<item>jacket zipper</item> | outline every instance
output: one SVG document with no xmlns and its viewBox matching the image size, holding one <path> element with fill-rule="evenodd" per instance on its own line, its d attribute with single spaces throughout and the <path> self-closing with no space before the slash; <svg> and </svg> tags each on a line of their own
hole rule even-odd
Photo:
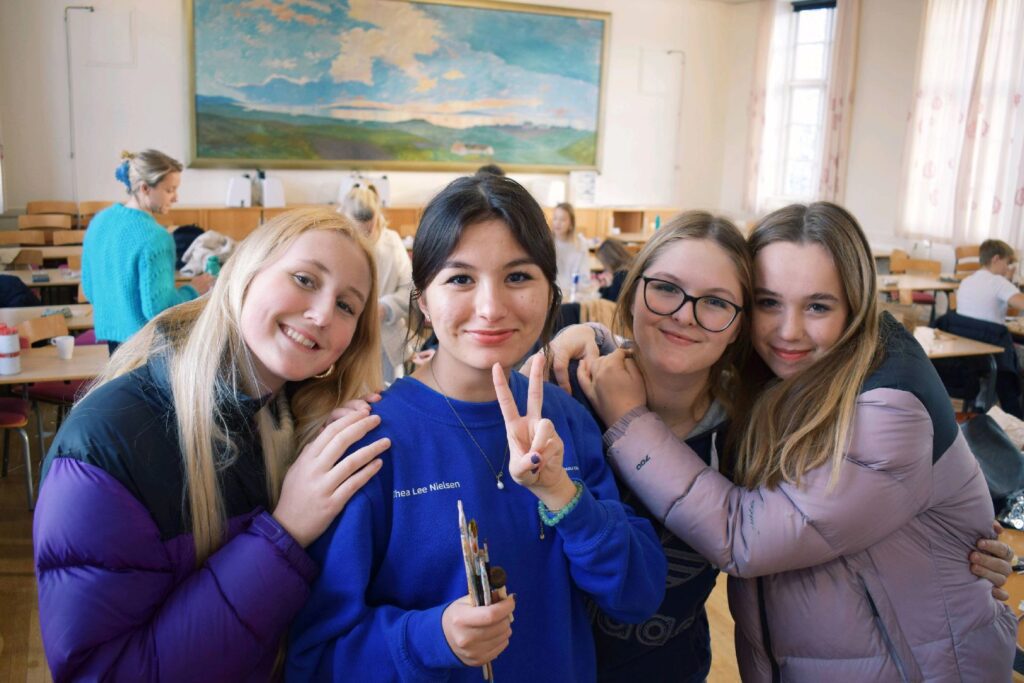
<svg viewBox="0 0 1024 683">
<path fill-rule="evenodd" d="M 763 645 L 771 667 L 771 677 L 772 683 L 780 683 L 781 679 L 780 668 L 777 661 L 774 656 L 771 643 L 771 639 L 768 625 L 767 614 L 764 595 L 764 588 L 763 577 L 757 577 L 758 602 L 759 614 L 762 633 Z"/>
<path fill-rule="evenodd" d="M 891 657 L 900 675 L 902 681 L 907 682 L 910 680 L 904 664 L 898 654 L 889 634 L 888 630 L 882 620 L 873 597 L 862 579 L 862 584 L 874 618 Z"/>
</svg>

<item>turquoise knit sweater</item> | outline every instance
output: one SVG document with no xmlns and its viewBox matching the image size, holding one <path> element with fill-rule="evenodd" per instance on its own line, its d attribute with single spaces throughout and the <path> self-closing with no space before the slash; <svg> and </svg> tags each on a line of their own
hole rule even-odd
<svg viewBox="0 0 1024 683">
<path fill-rule="evenodd" d="M 98 339 L 122 343 L 144 326 L 146 322 L 167 308 L 198 297 L 198 292 L 189 285 L 175 290 L 175 247 L 171 235 L 146 212 L 121 205 L 113 205 L 97 214 L 90 223 L 84 241 L 82 261 L 82 282 L 84 293 L 93 306 L 95 331 Z"/>
</svg>

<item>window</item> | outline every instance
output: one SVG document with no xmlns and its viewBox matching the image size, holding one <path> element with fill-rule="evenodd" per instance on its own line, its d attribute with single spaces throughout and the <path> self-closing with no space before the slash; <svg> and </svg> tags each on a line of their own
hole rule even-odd
<svg viewBox="0 0 1024 683">
<path fill-rule="evenodd" d="M 761 170 L 758 180 L 758 206 L 761 211 L 770 210 L 789 203 L 814 199 L 817 193 L 822 165 L 830 66 L 835 17 L 834 2 L 793 3 L 793 12 L 784 20 L 777 21 L 773 34 L 769 71 Z"/>
</svg>

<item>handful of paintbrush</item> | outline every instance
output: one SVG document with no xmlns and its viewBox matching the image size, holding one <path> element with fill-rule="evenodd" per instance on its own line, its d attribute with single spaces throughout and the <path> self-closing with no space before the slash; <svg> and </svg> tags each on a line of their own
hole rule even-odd
<svg viewBox="0 0 1024 683">
<path fill-rule="evenodd" d="M 488 547 L 486 543 L 480 544 L 477 525 L 474 519 L 467 520 L 463 509 L 462 500 L 457 500 L 461 544 L 467 581 L 468 593 L 475 606 L 492 605 L 492 594 L 499 601 L 507 597 L 506 572 L 499 566 L 490 566 Z M 494 675 L 491 663 L 487 663 L 482 667 L 484 680 L 494 682 Z"/>
</svg>

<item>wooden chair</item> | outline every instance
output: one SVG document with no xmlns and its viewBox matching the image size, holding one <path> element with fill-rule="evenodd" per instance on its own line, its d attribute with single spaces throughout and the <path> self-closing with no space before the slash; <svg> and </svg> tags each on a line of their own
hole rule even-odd
<svg viewBox="0 0 1024 683">
<path fill-rule="evenodd" d="M 54 405 L 57 409 L 56 422 L 56 429 L 59 430 L 60 426 L 74 404 L 83 394 L 92 380 L 66 380 L 35 383 L 29 387 L 28 396 L 34 408 L 39 403 L 46 403 Z M 75 346 L 92 345 L 104 343 L 96 339 L 95 331 L 90 329 L 77 336 L 75 340 Z"/>
<path fill-rule="evenodd" d="M 85 230 L 58 230 L 52 232 L 51 237 L 53 246 L 70 245 L 80 245 L 84 243 Z"/>
<path fill-rule="evenodd" d="M 890 258 L 890 264 L 889 269 L 891 274 L 902 274 L 906 272 L 906 263 L 909 259 L 909 254 L 903 250 L 899 249 L 893 249 Z"/>
<path fill-rule="evenodd" d="M 980 245 L 971 245 L 969 246 L 960 246 L 955 249 L 955 255 L 956 259 L 954 273 L 959 276 L 966 276 L 982 267 L 979 260 L 980 252 Z"/>
<path fill-rule="evenodd" d="M 26 486 L 29 510 L 34 508 L 34 491 L 30 443 L 26 430 L 31 412 L 35 412 L 37 431 L 40 453 L 45 453 L 41 416 L 34 400 L 28 398 L 26 389 L 26 398 L 0 398 L 0 429 L 5 430 L 5 436 L 2 475 L 6 476 L 8 463 L 10 430 L 17 432 L 22 440 L 22 445 L 25 456 L 26 476 Z M 16 326 L 20 337 L 25 338 L 31 344 L 57 336 L 68 334 L 67 322 L 62 315 L 55 315 L 26 320 Z"/>
<path fill-rule="evenodd" d="M 41 341 L 68 334 L 67 322 L 63 315 L 52 315 L 29 319 L 17 325 L 19 336 L 27 340 L 29 346 Z"/>
<path fill-rule="evenodd" d="M 17 246 L 24 245 L 46 245 L 46 232 L 39 230 L 27 230 L 21 231 L 5 230 L 0 232 L 0 245 L 13 245 Z"/>
<path fill-rule="evenodd" d="M 26 212 L 31 215 L 40 214 L 62 214 L 70 217 L 78 215 L 78 209 L 74 202 L 54 200 L 29 201 L 26 206 Z"/>
<path fill-rule="evenodd" d="M 85 229 L 93 217 L 102 210 L 114 204 L 116 202 L 108 201 L 85 201 L 79 203 L 79 227 Z"/>
<path fill-rule="evenodd" d="M 33 470 L 30 441 L 26 430 L 31 410 L 31 403 L 25 399 L 10 397 L 0 397 L 0 427 L 4 432 L 4 444 L 2 466 L 0 470 L 0 476 L 7 477 L 8 469 L 10 442 L 10 432 L 15 431 L 21 439 L 25 463 L 25 474 L 27 501 L 29 510 L 33 510 L 35 499 L 34 493 Z"/>
<path fill-rule="evenodd" d="M 58 229 L 61 230 L 70 230 L 72 226 L 72 217 L 68 215 L 50 214 L 39 214 L 35 215 L 23 215 L 18 217 L 18 230 Z"/>
<path fill-rule="evenodd" d="M 76 271 L 80 271 L 81 269 L 82 258 L 81 255 L 69 255 L 67 261 L 67 265 L 70 270 Z"/>
<path fill-rule="evenodd" d="M 43 264 L 43 253 L 41 250 L 29 249 L 22 249 L 8 265 L 8 270 L 27 270 L 33 268 L 42 268 Z"/>
</svg>

